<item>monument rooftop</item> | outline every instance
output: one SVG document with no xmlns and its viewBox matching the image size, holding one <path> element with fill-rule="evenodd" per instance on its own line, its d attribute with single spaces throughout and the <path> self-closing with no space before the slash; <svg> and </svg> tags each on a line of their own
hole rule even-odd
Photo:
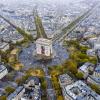
<svg viewBox="0 0 100 100">
<path fill-rule="evenodd" d="M 46 45 L 51 45 L 52 43 L 52 41 L 48 39 L 42 38 L 40 38 L 36 40 L 36 43 Z"/>
</svg>

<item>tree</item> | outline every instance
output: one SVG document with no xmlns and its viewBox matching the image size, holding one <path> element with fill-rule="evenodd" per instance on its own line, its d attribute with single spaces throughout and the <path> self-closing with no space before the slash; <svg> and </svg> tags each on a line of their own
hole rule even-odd
<svg viewBox="0 0 100 100">
<path fill-rule="evenodd" d="M 73 60 L 69 59 L 71 60 L 67 60 L 65 64 L 63 65 L 68 68 L 68 69 L 72 74 L 76 74 L 77 72 L 77 63 Z"/>
<path fill-rule="evenodd" d="M 8 95 L 9 95 L 15 91 L 15 89 L 11 87 L 10 88 L 9 86 L 5 88 L 5 90 L 7 94 Z"/>
<path fill-rule="evenodd" d="M 6 100 L 6 96 L 0 96 L 0 100 Z"/>
<path fill-rule="evenodd" d="M 22 79 L 20 78 L 16 79 L 15 82 L 19 85 L 23 84 L 22 83 Z"/>
<path fill-rule="evenodd" d="M 59 95 L 57 99 L 58 100 L 64 100 L 62 95 Z"/>
<path fill-rule="evenodd" d="M 90 84 L 90 86 L 96 93 L 100 94 L 100 90 L 99 86 L 98 86 L 95 84 Z"/>
<path fill-rule="evenodd" d="M 80 46 L 80 51 L 84 53 L 86 53 L 89 48 L 90 47 L 84 46 Z"/>
<path fill-rule="evenodd" d="M 47 85 L 45 79 L 43 77 L 39 80 L 41 80 L 41 87 L 44 91 L 45 90 Z"/>
<path fill-rule="evenodd" d="M 13 72 L 9 73 L 8 72 L 8 76 L 7 74 L 6 79 L 10 80 L 8 81 L 13 81 L 14 77 L 15 76 Z"/>
<path fill-rule="evenodd" d="M 76 74 L 76 77 L 79 79 L 83 79 L 84 76 L 83 73 L 79 72 Z"/>
<path fill-rule="evenodd" d="M 82 59 L 89 59 L 89 57 L 85 54 L 80 52 L 78 55 L 79 58 Z"/>
<path fill-rule="evenodd" d="M 94 64 L 98 63 L 97 62 L 97 58 L 95 57 L 89 57 L 89 61 Z"/>
<path fill-rule="evenodd" d="M 24 75 L 26 76 L 22 76 L 21 78 L 16 79 L 16 83 L 19 85 L 21 85 L 31 76 L 29 75 Z"/>
</svg>

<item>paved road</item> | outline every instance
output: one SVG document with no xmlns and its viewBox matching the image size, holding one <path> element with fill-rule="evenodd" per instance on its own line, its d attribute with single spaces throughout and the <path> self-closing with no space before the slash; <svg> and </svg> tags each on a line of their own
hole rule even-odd
<svg viewBox="0 0 100 100">
<path fill-rule="evenodd" d="M 8 23 L 14 28 L 17 29 L 17 26 L 12 23 L 7 19 L 1 15 L 0 16 L 0 17 L 6 21 Z"/>
<path fill-rule="evenodd" d="M 37 32 L 37 38 L 42 38 L 40 37 L 45 38 L 47 38 L 47 36 L 45 32 L 44 27 L 43 27 L 41 18 L 39 16 L 37 11 L 35 9 L 34 11 L 34 18 Z"/>
<path fill-rule="evenodd" d="M 56 94 L 54 89 L 53 88 L 51 80 L 51 76 L 49 74 L 48 67 L 44 65 L 42 67 L 45 73 L 45 79 L 47 83 L 47 96 L 48 100 L 58 100 L 56 98 Z M 44 61 L 44 63 L 45 63 L 45 62 Z"/>
<path fill-rule="evenodd" d="M 9 20 L 3 16 L 1 14 L 0 17 L 1 18 L 4 20 L 15 29 L 24 37 L 30 38 L 29 39 L 29 41 L 31 37 L 32 40 L 33 42 L 33 38 L 31 34 L 29 34 L 29 32 L 25 30 L 24 30 L 18 26 L 14 24 Z"/>
<path fill-rule="evenodd" d="M 76 19 L 66 27 L 61 30 L 58 31 L 58 34 L 56 34 L 52 40 L 53 42 L 58 41 L 59 42 L 63 41 L 66 38 L 67 35 L 69 35 L 77 26 L 80 25 L 81 22 L 84 21 L 84 19 L 85 19 L 90 16 L 91 14 L 98 7 L 99 4 L 95 6 L 92 9 L 90 9 L 86 12 Z M 71 25 L 71 27 L 69 27 Z M 72 24 L 72 25 L 71 24 Z M 63 31 L 64 30 L 64 31 Z"/>
</svg>

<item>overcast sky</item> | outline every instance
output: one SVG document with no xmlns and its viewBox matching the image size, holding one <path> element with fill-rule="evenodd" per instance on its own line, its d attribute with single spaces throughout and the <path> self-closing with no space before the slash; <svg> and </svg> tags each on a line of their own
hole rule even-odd
<svg viewBox="0 0 100 100">
<path fill-rule="evenodd" d="M 0 0 L 0 3 L 4 3 L 7 4 L 8 3 L 9 4 L 14 3 L 18 2 L 16 3 L 27 2 L 31 2 L 34 1 L 32 2 L 37 1 L 41 1 L 45 2 L 49 1 L 58 2 L 69 2 L 76 1 L 74 0 Z M 75 0 L 77 1 L 81 1 L 82 0 Z"/>
<path fill-rule="evenodd" d="M 49 1 L 52 2 L 50 4 L 54 3 L 57 4 L 62 4 L 60 5 L 65 4 L 70 4 L 68 3 L 75 1 L 73 2 L 82 1 L 88 1 L 86 0 L 0 0 L 0 3 L 6 4 L 10 6 L 11 4 L 12 6 L 12 7 L 19 4 L 28 4 L 26 5 L 34 4 L 34 2 L 40 3 L 41 5 L 40 1 L 43 1 L 41 2 L 45 3 Z M 95 0 L 90 0 L 93 1 L 97 1 Z"/>
</svg>

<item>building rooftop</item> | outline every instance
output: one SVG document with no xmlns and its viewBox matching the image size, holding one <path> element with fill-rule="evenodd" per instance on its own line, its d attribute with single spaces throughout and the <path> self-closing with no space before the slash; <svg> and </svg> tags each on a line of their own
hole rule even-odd
<svg viewBox="0 0 100 100">
<path fill-rule="evenodd" d="M 1 42 L 0 43 L 0 49 L 1 49 L 5 48 L 8 44 L 9 43 Z"/>
<path fill-rule="evenodd" d="M 96 77 L 92 75 L 88 76 L 98 84 L 100 84 L 100 77 Z"/>
<path fill-rule="evenodd" d="M 90 77 L 94 82 L 95 80 L 95 83 L 100 85 L 100 64 L 98 64 L 94 71 L 93 75 L 89 75 L 89 79 Z"/>
<path fill-rule="evenodd" d="M 6 67 L 5 66 L 0 64 L 0 73 L 6 69 Z"/>
<path fill-rule="evenodd" d="M 8 96 L 7 100 L 12 100 L 25 88 L 23 86 L 19 86 L 15 91 Z"/>
<path fill-rule="evenodd" d="M 32 90 L 28 89 L 29 88 L 25 89 L 25 91 L 22 97 L 21 98 L 21 99 L 26 100 L 40 100 L 41 96 L 40 90 L 32 87 L 31 86 Z"/>
<path fill-rule="evenodd" d="M 29 100 L 31 97 L 31 100 L 40 100 L 41 96 L 40 83 L 39 79 L 36 77 L 29 77 L 27 81 L 25 83 L 26 87 L 25 85 L 25 91 L 22 97 L 22 99 Z M 29 82 L 30 82 L 30 83 L 29 84 Z"/>
<path fill-rule="evenodd" d="M 66 94 L 70 96 L 73 100 L 90 100 L 88 99 L 93 100 L 99 100 L 100 99 L 100 95 L 97 94 L 92 90 L 84 83 L 82 81 L 78 81 L 74 83 L 65 87 L 65 90 Z"/>
<path fill-rule="evenodd" d="M 99 65 L 95 68 L 95 72 L 100 73 L 100 64 L 97 64 Z"/>
<path fill-rule="evenodd" d="M 93 67 L 93 64 L 88 62 L 86 63 L 79 68 L 79 69 L 85 73 L 88 71 L 87 68 L 92 67 Z"/>
<path fill-rule="evenodd" d="M 35 84 L 35 85 L 39 85 L 40 81 L 39 82 L 39 78 L 35 77 L 29 77 L 27 81 L 26 79 L 25 85 L 26 84 L 29 82 L 33 80 Z"/>
<path fill-rule="evenodd" d="M 29 77 L 25 84 L 24 84 L 24 86 L 20 86 L 11 94 L 8 97 L 7 100 L 13 100 L 14 99 L 15 100 L 15 97 L 20 96 L 18 94 L 21 93 L 21 97 L 19 97 L 21 100 L 41 100 L 41 89 L 40 90 L 39 79 L 37 77 L 30 77 L 30 78 Z M 30 82 L 31 81 L 31 82 Z M 30 83 L 29 82 L 30 82 Z"/>
<path fill-rule="evenodd" d="M 73 80 L 68 74 L 64 74 L 59 76 L 60 84 L 63 85 L 68 85 L 72 83 L 73 81 Z"/>
</svg>

